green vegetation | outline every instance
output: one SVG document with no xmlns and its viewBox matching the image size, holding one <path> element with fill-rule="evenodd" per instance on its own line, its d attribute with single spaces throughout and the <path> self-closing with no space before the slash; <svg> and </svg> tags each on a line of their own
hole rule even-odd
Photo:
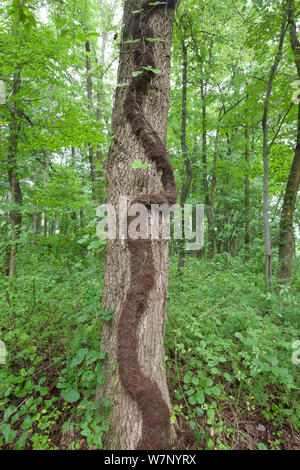
<svg viewBox="0 0 300 470">
<path fill-rule="evenodd" d="M 193 435 L 193 448 L 206 449 L 259 448 L 264 444 L 268 449 L 288 448 L 289 435 L 299 435 L 300 423 L 300 408 L 298 393 L 300 380 L 299 367 L 292 363 L 292 342 L 297 339 L 299 302 L 297 279 L 300 267 L 295 265 L 292 291 L 279 297 L 266 295 L 263 271 L 257 271 L 255 260 L 245 264 L 223 253 L 209 262 L 192 257 L 187 259 L 183 280 L 177 278 L 177 257 L 171 257 L 166 342 L 167 375 L 174 406 L 173 413 L 187 423 Z M 99 414 L 99 405 L 94 398 L 96 385 L 102 380 L 101 363 L 105 353 L 99 350 L 102 322 L 110 320 L 113 312 L 102 312 L 101 305 L 103 262 L 96 262 L 89 254 L 83 259 L 79 251 L 65 249 L 64 263 L 54 255 L 59 246 L 22 259 L 18 278 L 5 284 L 1 301 L 1 335 L 7 346 L 7 365 L 0 368 L 1 390 L 1 448 L 20 448 L 45 449 L 101 447 L 102 434 L 109 424 L 104 413 Z M 248 420 L 256 428 L 260 425 L 263 432 L 256 432 L 258 440 L 251 441 L 242 423 Z M 102 404 L 108 411 L 111 404 L 107 402 Z"/>
<path fill-rule="evenodd" d="M 176 403 L 174 413 L 183 416 L 189 423 L 194 432 L 199 449 L 259 448 L 260 441 L 248 435 L 246 423 L 253 427 L 257 439 L 262 439 L 268 449 L 279 448 L 289 448 L 287 441 L 293 431 L 300 432 L 300 413 L 299 390 L 300 370 L 292 361 L 292 342 L 298 339 L 299 296 L 296 279 L 299 274 L 299 262 L 295 269 L 294 286 L 287 299 L 285 292 L 280 297 L 266 295 L 264 273 L 256 271 L 256 262 L 242 263 L 239 258 L 234 259 L 226 254 L 216 256 L 212 263 L 188 257 L 183 280 L 179 282 L 176 273 L 176 260 L 172 260 L 169 294 L 168 321 L 166 338 L 168 373 Z M 291 448 L 298 446 L 296 438 Z M 264 432 L 257 432 L 258 427 Z"/>
<path fill-rule="evenodd" d="M 167 380 L 172 402 L 172 421 L 178 420 L 184 439 L 180 448 L 205 450 L 212 449 L 300 449 L 300 344 L 299 340 L 300 284 L 299 238 L 300 208 L 297 196 L 300 173 L 300 126 L 299 99 L 300 61 L 300 0 L 183 0 L 177 10 L 173 38 L 170 107 L 167 146 L 174 168 L 180 204 L 205 204 L 205 245 L 193 253 L 184 251 L 184 242 L 170 241 L 170 262 L 165 347 Z M 96 207 L 107 200 L 106 157 L 115 140 L 111 132 L 113 93 L 127 87 L 127 78 L 116 88 L 118 52 L 122 37 L 121 2 L 110 0 L 2 0 L 0 12 L 0 450 L 102 449 L 113 401 L 107 398 L 97 401 L 95 392 L 104 380 L 102 364 L 106 354 L 100 347 L 102 325 L 113 320 L 114 310 L 103 311 L 105 243 L 96 236 Z M 152 165 L 141 157 L 127 168 L 143 186 Z M 268 241 L 271 249 L 271 272 L 265 271 L 268 265 Z M 156 46 L 164 41 L 160 38 L 145 38 Z M 156 79 L 162 70 L 149 67 Z M 264 218 L 270 225 L 269 237 Z"/>
</svg>

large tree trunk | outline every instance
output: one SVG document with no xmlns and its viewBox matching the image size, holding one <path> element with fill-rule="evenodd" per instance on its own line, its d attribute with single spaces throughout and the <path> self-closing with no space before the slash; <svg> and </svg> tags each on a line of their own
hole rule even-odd
<svg viewBox="0 0 300 470">
<path fill-rule="evenodd" d="M 293 246 L 293 220 L 296 200 L 300 177 L 300 105 L 298 105 L 297 138 L 295 153 L 291 169 L 286 188 L 282 209 L 280 227 L 279 260 L 278 280 L 282 283 L 288 282 L 291 276 L 292 270 Z M 297 29 L 294 20 L 293 7 L 295 2 L 291 2 L 290 19 L 290 32 L 291 46 L 293 51 L 299 79 L 300 79 L 300 43 L 297 36 Z"/>
<path fill-rule="evenodd" d="M 109 449 L 122 449 L 151 448 L 149 442 L 145 444 L 145 427 L 151 436 L 155 428 L 158 432 L 153 438 L 153 448 L 171 447 L 176 438 L 175 427 L 168 422 L 167 429 L 157 430 L 157 418 L 171 408 L 166 378 L 163 341 L 166 318 L 166 305 L 168 278 L 168 242 L 159 240 L 150 242 L 154 267 L 154 286 L 149 290 L 144 311 L 136 326 L 132 320 L 133 337 L 123 338 L 124 342 L 128 341 L 128 348 L 124 352 L 126 358 L 137 345 L 137 365 L 131 363 L 132 371 L 128 370 L 128 366 L 120 355 L 120 338 L 129 327 L 126 323 L 124 309 L 128 301 L 127 293 L 135 283 L 132 273 L 133 255 L 129 249 L 131 244 L 117 236 L 116 240 L 108 240 L 105 269 L 103 303 L 106 310 L 114 309 L 113 320 L 103 325 L 101 348 L 107 352 L 104 368 L 105 382 L 97 392 L 97 400 L 108 396 L 113 400 L 110 429 L 106 436 L 105 447 Z M 117 88 L 112 119 L 112 133 L 115 137 L 114 144 L 110 150 L 107 163 L 107 182 L 108 202 L 118 209 L 120 196 L 127 196 L 131 202 L 142 194 L 163 193 L 162 175 L 154 162 L 148 170 L 134 169 L 129 165 L 138 158 L 145 162 L 152 162 L 146 155 L 141 141 L 133 131 L 132 124 L 126 117 L 124 103 L 131 88 L 122 86 Z M 165 6 L 152 7 L 149 17 L 149 26 L 144 37 L 160 38 L 162 41 L 151 42 L 154 51 L 155 67 L 161 72 L 152 77 L 141 107 L 142 113 L 164 143 L 166 140 L 169 98 L 170 55 L 174 10 Z M 125 42 L 133 38 L 132 29 L 137 20 L 132 11 L 138 8 L 136 1 L 128 0 L 125 4 L 123 22 L 124 26 L 118 74 L 118 84 L 132 83 L 132 74 L 137 68 L 133 51 L 139 46 Z M 155 388 L 155 396 L 161 395 L 159 400 L 150 397 L 150 402 L 141 407 L 142 396 L 139 400 L 134 398 L 136 392 L 127 390 L 126 379 L 134 383 L 135 376 L 140 381 L 140 375 L 135 371 L 138 366 L 149 384 L 149 390 Z M 153 423 L 146 422 L 145 407 L 149 409 L 150 404 L 153 410 Z M 144 11 L 150 11 L 143 3 Z M 140 275 L 137 271 L 137 282 Z M 117 227 L 119 219 L 117 214 Z"/>
</svg>

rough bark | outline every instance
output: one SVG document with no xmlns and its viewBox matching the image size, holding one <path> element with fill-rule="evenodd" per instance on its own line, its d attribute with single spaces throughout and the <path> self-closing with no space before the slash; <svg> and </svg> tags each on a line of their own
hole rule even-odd
<svg viewBox="0 0 300 470">
<path fill-rule="evenodd" d="M 124 388 L 118 367 L 118 336 L 120 320 L 128 291 L 131 286 L 130 271 L 131 255 L 127 241 L 119 239 L 117 235 L 116 240 L 108 240 L 105 266 L 103 303 L 106 310 L 114 309 L 113 318 L 109 324 L 104 324 L 102 333 L 101 348 L 108 352 L 104 365 L 105 381 L 96 394 L 98 400 L 105 396 L 113 399 L 113 407 L 110 415 L 111 425 L 105 440 L 105 447 L 111 449 L 137 449 L 143 435 L 143 413 L 136 401 Z M 124 106 L 128 88 L 123 86 L 116 89 L 112 121 L 112 133 L 115 137 L 114 144 L 110 150 L 107 163 L 107 190 L 108 202 L 118 209 L 119 196 L 128 196 L 130 203 L 140 194 L 161 193 L 164 189 L 160 172 L 154 164 L 146 170 L 134 169 L 129 165 L 136 159 L 149 162 L 143 147 L 132 131 L 132 127 L 126 118 Z M 145 311 L 139 323 L 137 332 L 138 354 L 138 362 L 143 374 L 157 384 L 166 405 L 170 409 L 171 405 L 166 380 L 163 340 L 166 317 L 166 306 L 168 275 L 168 241 L 152 241 L 151 245 L 155 276 L 155 285 L 150 291 Z M 161 72 L 152 78 L 143 104 L 143 114 L 162 141 L 166 142 L 167 122 L 169 103 L 169 85 L 170 55 L 173 19 L 174 11 L 164 8 L 154 8 L 150 18 L 150 26 L 153 30 L 153 36 L 163 40 L 153 42 L 155 65 Z M 118 84 L 130 83 L 132 79 L 132 72 L 136 70 L 133 51 L 136 46 L 126 43 L 132 36 L 132 29 L 134 17 L 131 12 L 138 9 L 134 0 L 127 0 L 124 7 L 123 33 L 118 73 Z M 169 442 L 169 447 L 176 440 L 175 428 L 170 425 L 169 436 L 165 436 Z"/>
</svg>

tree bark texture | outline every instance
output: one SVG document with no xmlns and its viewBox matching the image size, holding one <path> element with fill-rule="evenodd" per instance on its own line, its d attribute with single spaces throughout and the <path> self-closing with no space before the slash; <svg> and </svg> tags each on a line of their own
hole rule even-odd
<svg viewBox="0 0 300 470">
<path fill-rule="evenodd" d="M 162 435 L 153 436 L 153 445 L 145 435 L 145 412 L 135 397 L 135 392 L 128 393 L 124 386 L 124 370 L 126 366 L 120 357 L 120 343 L 118 337 L 125 332 L 119 329 L 124 322 L 124 306 L 128 300 L 128 293 L 134 283 L 131 266 L 133 257 L 128 241 L 120 239 L 117 233 L 117 240 L 107 240 L 103 303 L 105 310 L 114 309 L 113 320 L 103 325 L 101 348 L 107 353 L 104 365 L 105 382 L 97 392 L 97 400 L 108 396 L 114 401 L 110 416 L 111 424 L 105 440 L 105 448 L 113 449 L 160 448 L 171 447 L 176 439 L 175 427 L 169 423 Z M 141 141 L 133 131 L 133 126 L 128 117 L 129 113 L 125 106 L 132 81 L 132 73 L 137 70 L 134 50 L 139 46 L 125 42 L 134 38 L 133 31 L 136 18 L 132 11 L 137 10 L 137 4 L 132 0 L 127 0 L 124 7 L 123 31 L 118 74 L 118 85 L 116 90 L 112 121 L 112 133 L 114 137 L 114 143 L 110 150 L 107 162 L 107 194 L 109 203 L 118 209 L 120 196 L 128 196 L 129 204 L 142 194 L 150 195 L 163 193 L 165 189 L 163 182 L 163 171 L 159 170 L 146 153 Z M 168 276 L 168 242 L 160 240 L 149 242 L 151 243 L 155 282 L 148 295 L 145 309 L 137 326 L 133 325 L 137 332 L 137 338 L 132 338 L 133 344 L 137 339 L 138 349 L 138 364 L 144 376 L 158 387 L 164 409 L 170 410 L 171 406 L 166 379 L 163 344 L 166 316 L 166 307 Z M 155 130 L 162 142 L 166 141 L 169 101 L 169 85 L 170 57 L 174 9 L 162 6 L 152 7 L 147 26 L 147 37 L 151 31 L 153 37 L 161 40 L 151 42 L 156 67 L 161 73 L 152 76 L 142 103 L 142 112 L 149 125 Z M 145 170 L 133 168 L 129 165 L 137 159 L 153 164 Z M 158 409 L 157 403 L 153 403 L 153 427 L 155 429 Z M 140 16 L 149 11 L 149 1 L 138 5 L 143 8 Z M 120 220 L 117 211 L 117 226 Z M 134 364 L 132 374 L 136 374 Z M 133 92 L 138 93 L 135 87 Z"/>
</svg>

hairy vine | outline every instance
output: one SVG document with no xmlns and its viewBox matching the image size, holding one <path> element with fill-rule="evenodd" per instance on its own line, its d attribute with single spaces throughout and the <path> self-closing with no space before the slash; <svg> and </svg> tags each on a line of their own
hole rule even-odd
<svg viewBox="0 0 300 470">
<path fill-rule="evenodd" d="M 128 246 L 130 253 L 130 284 L 122 310 L 118 327 L 118 349 L 117 353 L 120 379 L 125 390 L 137 403 L 142 415 L 142 436 L 138 444 L 138 449 L 167 449 L 170 445 L 170 412 L 167 404 L 158 385 L 142 372 L 138 359 L 138 330 L 141 319 L 146 310 L 150 292 L 155 284 L 155 273 L 151 239 L 133 239 L 128 237 Z M 161 178 L 163 191 L 156 194 L 142 194 L 134 199 L 133 204 L 139 203 L 148 207 L 152 204 L 175 204 L 177 196 L 174 171 L 169 159 L 166 147 L 159 136 L 145 116 L 143 111 L 144 101 L 154 75 L 155 63 L 155 51 L 154 42 L 150 39 L 155 39 L 154 32 L 150 24 L 151 15 L 159 10 L 175 7 L 176 0 L 155 3 L 151 0 L 146 0 L 139 11 L 135 13 L 132 25 L 132 36 L 134 40 L 134 63 L 137 69 L 129 84 L 124 104 L 125 115 L 131 126 L 133 134 L 143 147 L 146 157 L 156 163 L 157 169 L 161 171 Z M 128 217 L 128 226 L 131 220 L 135 217 Z"/>
</svg>

